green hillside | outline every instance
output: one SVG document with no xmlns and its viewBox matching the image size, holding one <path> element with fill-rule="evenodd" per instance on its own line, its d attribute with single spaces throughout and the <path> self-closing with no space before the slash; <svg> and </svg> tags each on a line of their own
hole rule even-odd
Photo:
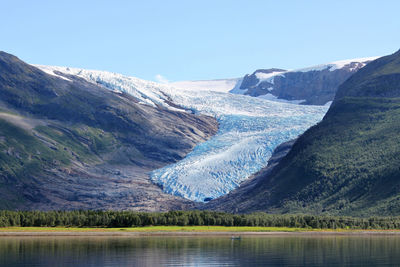
<svg viewBox="0 0 400 267">
<path fill-rule="evenodd" d="M 277 213 L 301 213 L 355 215 L 400 215 L 400 51 L 394 54 L 372 62 L 355 74 L 340 86 L 334 102 L 322 122 L 305 132 L 296 142 L 288 154 L 269 175 L 259 178 L 257 186 L 245 193 L 246 197 L 235 209 L 240 212 L 265 211 Z M 225 202 L 218 209 L 233 210 Z"/>
</svg>

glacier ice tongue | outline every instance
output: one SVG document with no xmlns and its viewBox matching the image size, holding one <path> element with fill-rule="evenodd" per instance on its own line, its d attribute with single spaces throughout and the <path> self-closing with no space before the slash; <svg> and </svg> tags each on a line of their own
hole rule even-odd
<svg viewBox="0 0 400 267">
<path fill-rule="evenodd" d="M 280 144 L 296 137 L 322 118 L 321 114 L 315 113 L 286 117 L 254 117 L 239 115 L 219 116 L 220 127 L 219 132 L 213 138 L 196 146 L 194 150 L 186 156 L 183 160 L 152 172 L 151 179 L 156 183 L 162 185 L 165 192 L 196 201 L 203 201 L 207 198 L 216 198 L 223 195 L 236 188 L 252 174 L 265 167 L 274 149 Z"/>
<path fill-rule="evenodd" d="M 328 108 L 327 106 L 307 106 L 276 102 L 247 96 L 213 92 L 189 92 L 180 90 L 168 89 L 164 92 L 175 102 L 198 113 L 211 115 L 217 118 L 220 125 L 218 133 L 209 140 L 198 145 L 181 161 L 151 172 L 150 177 L 155 183 L 160 184 L 165 192 L 200 202 L 206 199 L 213 199 L 228 193 L 251 175 L 266 166 L 273 150 L 280 144 L 296 137 L 307 129 L 321 120 Z"/>
</svg>

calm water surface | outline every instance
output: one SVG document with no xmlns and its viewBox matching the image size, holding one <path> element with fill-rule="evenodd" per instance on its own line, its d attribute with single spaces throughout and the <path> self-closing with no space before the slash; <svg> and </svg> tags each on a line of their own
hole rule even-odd
<svg viewBox="0 0 400 267">
<path fill-rule="evenodd" d="M 271 236 L 267 237 L 244 237 L 240 240 L 232 240 L 228 237 L 80 237 L 0 237 L 0 266 L 94 266 L 98 267 L 103 266 L 400 266 L 400 237 L 396 236 Z"/>
</svg>

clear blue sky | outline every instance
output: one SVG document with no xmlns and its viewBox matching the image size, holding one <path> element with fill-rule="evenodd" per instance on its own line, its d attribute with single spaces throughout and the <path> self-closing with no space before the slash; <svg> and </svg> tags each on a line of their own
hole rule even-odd
<svg viewBox="0 0 400 267">
<path fill-rule="evenodd" d="M 0 0 L 0 49 L 13 54 L 30 63 L 50 65 L 56 65 L 113 71 L 154 81 L 157 73 L 172 81 L 239 77 L 256 69 L 275 67 L 290 69 L 349 58 L 385 55 L 400 49 L 400 1 L 378 0 L 337 0 L 333 1 L 311 0 L 274 1 L 250 0 L 237 1 L 233 0 L 176 0 L 104 1 L 100 0 L 83 1 Z"/>
</svg>

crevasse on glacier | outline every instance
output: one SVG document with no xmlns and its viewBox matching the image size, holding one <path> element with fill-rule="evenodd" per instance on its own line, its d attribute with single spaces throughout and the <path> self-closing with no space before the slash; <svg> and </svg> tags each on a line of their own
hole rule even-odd
<svg viewBox="0 0 400 267">
<path fill-rule="evenodd" d="M 248 96 L 224 95 L 211 93 L 207 96 L 203 93 L 201 97 L 187 101 L 184 106 L 190 107 L 200 113 L 206 113 L 216 116 L 220 124 L 219 132 L 213 138 L 199 145 L 182 160 L 176 163 L 151 172 L 151 179 L 156 183 L 162 185 L 165 192 L 187 198 L 196 201 L 203 201 L 208 198 L 215 198 L 225 194 L 239 186 L 239 184 L 251 175 L 266 166 L 273 150 L 280 144 L 296 137 L 314 124 L 321 120 L 326 111 L 326 107 L 304 106 L 280 103 L 264 100 L 256 100 Z"/>
<path fill-rule="evenodd" d="M 220 127 L 216 136 L 198 146 L 182 160 L 176 163 L 151 172 L 151 179 L 156 183 L 162 185 L 165 192 L 187 198 L 196 201 L 203 201 L 208 198 L 215 198 L 225 194 L 234 189 L 243 181 L 251 175 L 266 166 L 273 150 L 280 144 L 296 137 L 308 128 L 321 120 L 328 107 L 310 106 L 305 106 L 276 102 L 245 96 L 213 92 L 188 92 L 171 90 L 167 92 L 175 102 L 185 107 L 194 110 L 199 113 L 213 115 L 219 120 Z"/>
<path fill-rule="evenodd" d="M 318 120 L 319 116 L 315 114 L 304 114 L 293 117 L 255 117 L 230 115 L 219 118 L 220 126 L 218 134 L 209 140 L 200 144 L 182 160 L 176 163 L 154 171 L 150 174 L 153 182 L 163 185 L 165 192 L 197 201 L 203 201 L 208 198 L 215 198 L 225 194 L 234 189 L 249 176 L 266 166 L 273 150 L 276 146 L 297 136 Z"/>
<path fill-rule="evenodd" d="M 240 183 L 254 173 L 265 167 L 272 152 L 279 144 L 294 138 L 322 119 L 329 106 L 306 106 L 277 102 L 246 96 L 220 92 L 184 90 L 165 85 L 107 72 L 58 67 L 38 66 L 49 72 L 55 70 L 69 74 L 77 75 L 95 83 L 101 84 L 109 89 L 126 92 L 136 97 L 145 104 L 151 105 L 160 104 L 168 108 L 174 109 L 165 100 L 171 100 L 176 104 L 200 114 L 206 114 L 216 117 L 220 124 L 219 132 L 207 141 L 198 145 L 182 160 L 149 173 L 152 181 L 162 186 L 163 190 L 168 193 L 201 202 L 208 198 L 215 198 L 225 194 L 238 187 Z"/>
</svg>

